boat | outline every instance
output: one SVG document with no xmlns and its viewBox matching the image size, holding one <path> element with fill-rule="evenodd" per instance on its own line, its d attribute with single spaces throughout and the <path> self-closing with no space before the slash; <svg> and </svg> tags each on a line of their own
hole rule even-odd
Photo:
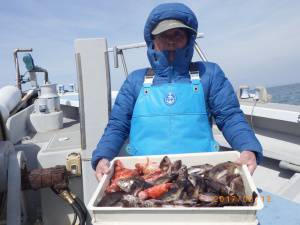
<svg viewBox="0 0 300 225">
<path fill-rule="evenodd" d="M 106 125 L 117 94 L 117 90 L 112 91 L 111 84 L 112 77 L 110 65 L 119 66 L 119 57 L 126 76 L 128 72 L 124 52 L 132 49 L 145 47 L 145 43 L 137 43 L 108 47 L 106 38 L 75 39 L 75 57 L 78 81 L 76 85 L 72 84 L 67 92 L 63 86 L 57 86 L 48 82 L 50 75 L 46 69 L 36 66 L 30 54 L 33 49 L 15 49 L 14 56 L 16 71 L 16 86 L 1 90 L 0 104 L 2 106 L 0 145 L 0 224 L 15 225 L 32 224 L 57 225 L 72 224 L 77 216 L 84 216 L 86 224 L 106 224 L 104 223 L 93 223 L 92 212 L 85 214 L 86 207 L 98 185 L 91 166 L 91 155 Z M 243 112 L 256 134 L 264 149 L 264 159 L 254 173 L 253 178 L 263 200 L 264 208 L 257 212 L 258 224 L 287 224 L 295 225 L 300 223 L 300 106 L 269 103 L 263 88 L 258 88 L 251 94 L 248 87 L 241 87 L 237 92 Z M 55 173 L 61 175 L 67 171 L 56 165 L 63 165 L 70 175 L 67 185 L 67 193 L 54 188 L 36 174 L 35 180 L 37 185 L 29 185 L 26 176 L 31 171 L 43 171 L 51 177 Z M 232 150 L 219 130 L 213 125 L 213 135 L 224 151 Z M 29 73 L 29 80 L 20 75 L 19 54 L 23 54 L 23 60 Z M 207 60 L 201 48 L 196 43 L 195 48 L 203 62 Z M 44 79 L 42 84 L 37 83 L 37 75 L 42 74 Z M 78 211 L 74 210 L 72 199 L 78 201 Z M 30 84 L 30 89 L 24 90 L 24 83 Z M 119 156 L 125 156 L 126 152 L 123 147 Z M 197 221 L 186 221 L 192 224 L 198 224 Z M 200 33 L 199 38 L 204 36 Z"/>
</svg>

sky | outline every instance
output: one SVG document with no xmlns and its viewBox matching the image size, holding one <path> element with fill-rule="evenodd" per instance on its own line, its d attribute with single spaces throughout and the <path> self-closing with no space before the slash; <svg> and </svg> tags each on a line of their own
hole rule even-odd
<svg viewBox="0 0 300 225">
<path fill-rule="evenodd" d="M 8 84 L 15 84 L 15 69 L 13 59 L 13 49 L 18 48 L 33 48 L 32 56 L 36 65 L 48 69 L 50 81 L 66 85 L 77 81 L 74 51 L 74 40 L 78 38 L 89 38 L 106 37 L 109 47 L 117 45 L 134 43 L 143 41 L 143 28 L 149 13 L 155 6 L 166 1 L 116 0 L 104 1 L 88 0 L 70 0 L 52 1 L 30 0 L 12 0 L 8 1 L 0 0 L 0 69 L 0 88 Z M 244 85 L 257 86 L 273 86 L 296 83 L 300 83 L 300 1 L 294 0 L 255 0 L 251 1 L 235 0 L 190 0 L 181 2 L 189 6 L 196 14 L 199 25 L 199 32 L 203 32 L 205 37 L 197 41 L 209 60 L 218 63 L 234 86 Z M 148 65 L 145 49 L 125 51 L 126 60 L 129 71 Z M 118 89 L 125 77 L 121 69 L 117 70 L 112 69 L 112 89 Z M 21 73 L 26 73 L 25 67 L 21 64 Z"/>
</svg>

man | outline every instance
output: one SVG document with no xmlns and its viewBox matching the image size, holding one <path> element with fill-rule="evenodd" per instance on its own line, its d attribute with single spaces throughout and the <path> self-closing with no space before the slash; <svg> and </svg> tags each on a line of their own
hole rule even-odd
<svg viewBox="0 0 300 225">
<path fill-rule="evenodd" d="M 106 129 L 93 154 L 92 165 L 96 171 L 96 175 L 99 180 L 104 173 L 108 172 L 109 161 L 119 154 L 120 149 L 130 134 L 129 143 L 127 150 L 130 155 L 145 155 L 187 153 L 210 151 L 218 151 L 218 146 L 213 137 L 211 127 L 211 116 L 215 119 L 217 125 L 232 148 L 242 152 L 238 163 L 247 165 L 252 174 L 262 157 L 262 148 L 245 119 L 243 114 L 239 107 L 239 103 L 231 85 L 218 65 L 214 63 L 206 62 L 191 63 L 197 31 L 198 23 L 195 14 L 186 6 L 179 3 L 167 3 L 160 5 L 153 9 L 147 20 L 144 31 L 144 37 L 147 44 L 147 53 L 152 69 L 143 69 L 132 72 L 125 81 L 119 92 Z"/>
</svg>

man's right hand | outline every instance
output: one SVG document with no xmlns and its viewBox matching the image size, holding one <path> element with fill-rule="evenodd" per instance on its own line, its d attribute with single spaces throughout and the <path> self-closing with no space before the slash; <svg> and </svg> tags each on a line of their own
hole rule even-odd
<svg viewBox="0 0 300 225">
<path fill-rule="evenodd" d="M 103 175 L 108 173 L 109 172 L 109 168 L 110 164 L 109 160 L 105 159 L 101 159 L 98 163 L 96 167 L 95 174 L 98 181 L 100 181 Z"/>
</svg>

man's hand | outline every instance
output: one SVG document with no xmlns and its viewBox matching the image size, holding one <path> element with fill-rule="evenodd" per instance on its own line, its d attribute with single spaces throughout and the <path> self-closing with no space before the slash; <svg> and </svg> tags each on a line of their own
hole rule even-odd
<svg viewBox="0 0 300 225">
<path fill-rule="evenodd" d="M 110 164 L 109 160 L 105 159 L 101 159 L 98 163 L 96 167 L 96 169 L 95 174 L 98 181 L 100 181 L 103 175 L 108 173 L 109 172 L 109 168 Z"/>
<path fill-rule="evenodd" d="M 246 151 L 248 150 L 241 152 L 240 157 L 240 158 L 235 162 L 241 165 L 243 164 L 247 165 L 249 170 L 252 176 L 257 166 L 255 153 L 251 151 Z"/>
</svg>

